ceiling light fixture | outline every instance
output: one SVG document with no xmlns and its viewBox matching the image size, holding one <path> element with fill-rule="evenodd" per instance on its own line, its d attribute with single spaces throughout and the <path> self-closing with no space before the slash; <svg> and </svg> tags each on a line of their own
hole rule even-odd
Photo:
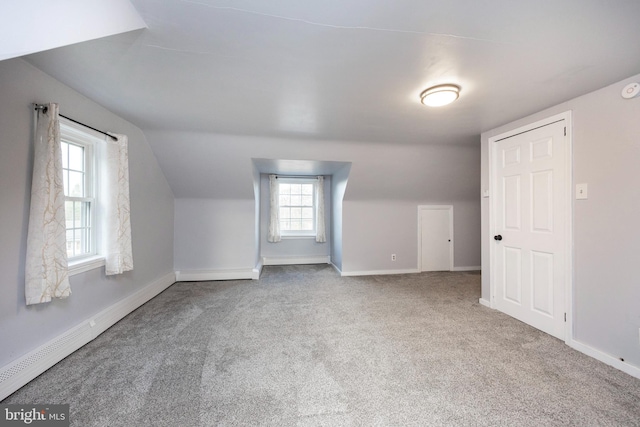
<svg viewBox="0 0 640 427">
<path fill-rule="evenodd" d="M 423 91 L 420 95 L 421 101 L 424 105 L 432 107 L 438 107 L 450 104 L 451 103 L 458 99 L 460 90 L 461 90 L 460 86 L 452 84 L 443 84 L 441 85 L 434 86 Z"/>
</svg>

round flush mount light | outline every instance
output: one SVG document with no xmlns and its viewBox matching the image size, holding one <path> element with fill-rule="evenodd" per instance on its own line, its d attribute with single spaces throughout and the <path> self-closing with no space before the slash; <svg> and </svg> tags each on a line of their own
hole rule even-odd
<svg viewBox="0 0 640 427">
<path fill-rule="evenodd" d="M 448 105 L 458 99 L 461 88 L 457 85 L 451 84 L 443 84 L 441 85 L 434 86 L 423 91 L 420 95 L 421 101 L 424 105 L 432 107 L 438 107 Z"/>
<path fill-rule="evenodd" d="M 625 86 L 622 91 L 621 96 L 626 99 L 631 99 L 639 95 L 640 93 L 640 83 L 634 82 Z"/>
</svg>

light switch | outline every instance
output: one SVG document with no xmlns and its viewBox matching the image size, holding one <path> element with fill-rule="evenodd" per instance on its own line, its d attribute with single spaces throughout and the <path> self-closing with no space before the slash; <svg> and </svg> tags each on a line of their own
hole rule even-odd
<svg viewBox="0 0 640 427">
<path fill-rule="evenodd" d="M 586 182 L 581 184 L 576 184 L 576 200 L 579 200 L 588 199 L 588 190 Z"/>
<path fill-rule="evenodd" d="M 483 193 L 482 197 L 484 198 L 488 198 L 489 196 L 489 190 L 484 190 Z"/>
</svg>

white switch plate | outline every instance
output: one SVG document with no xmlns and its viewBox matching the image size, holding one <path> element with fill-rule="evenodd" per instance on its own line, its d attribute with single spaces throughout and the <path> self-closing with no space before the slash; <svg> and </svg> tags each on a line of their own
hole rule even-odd
<svg viewBox="0 0 640 427">
<path fill-rule="evenodd" d="M 490 194 L 489 191 L 490 190 L 484 190 L 483 192 L 483 196 L 481 197 L 485 198 L 488 198 Z"/>
<path fill-rule="evenodd" d="M 576 187 L 576 200 L 581 200 L 588 199 L 588 187 L 586 183 L 581 183 L 583 184 L 577 184 Z"/>
</svg>

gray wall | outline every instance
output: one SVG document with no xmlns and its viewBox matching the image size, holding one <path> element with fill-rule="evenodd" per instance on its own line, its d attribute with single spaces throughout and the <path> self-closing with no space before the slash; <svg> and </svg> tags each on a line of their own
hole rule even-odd
<svg viewBox="0 0 640 427">
<path fill-rule="evenodd" d="M 417 254 L 417 206 L 424 204 L 450 204 L 454 206 L 454 266 L 459 267 L 480 266 L 480 204 L 479 200 L 480 152 L 476 136 L 452 145 L 439 144 L 423 145 L 381 144 L 358 142 L 267 138 L 186 132 L 161 132 L 147 131 L 147 135 L 176 196 L 175 249 L 176 269 L 195 269 L 199 270 L 253 268 L 255 225 L 255 213 L 252 158 L 350 162 L 351 167 L 342 207 L 342 252 L 332 254 L 337 260 L 341 255 L 343 272 L 416 269 L 418 265 Z M 399 256 L 394 264 L 390 260 L 391 252 Z M 338 245 L 334 228 L 334 246 Z M 194 229 L 196 223 L 203 227 Z"/>
<path fill-rule="evenodd" d="M 637 277 L 637 266 L 640 237 L 640 228 L 637 224 L 640 205 L 640 99 L 625 100 L 620 95 L 622 89 L 627 83 L 640 81 L 640 74 L 628 79 L 572 100 L 534 115 L 483 134 L 482 139 L 482 189 L 488 189 L 489 181 L 488 158 L 488 138 L 560 112 L 571 110 L 573 123 L 573 184 L 588 183 L 588 200 L 573 200 L 574 286 L 574 339 L 580 342 L 616 358 L 622 358 L 628 363 L 640 368 L 639 334 L 640 322 L 640 288 Z M 489 199 L 482 199 L 482 262 L 483 270 L 482 297 L 488 300 L 490 296 L 489 271 Z"/>
<path fill-rule="evenodd" d="M 317 243 L 314 238 L 283 238 L 280 242 L 272 243 L 267 241 L 270 210 L 269 185 L 269 180 L 268 175 L 263 174 L 261 178 L 261 203 L 260 216 L 261 256 L 266 257 L 284 258 L 288 257 L 325 256 L 329 256 L 331 249 L 331 237 L 329 232 L 327 232 L 327 241 L 323 243 Z M 324 181 L 325 201 L 325 222 L 326 230 L 331 230 L 331 177 L 327 176 Z"/>
<path fill-rule="evenodd" d="M 351 163 L 342 167 L 333 174 L 331 184 L 331 215 L 332 219 L 331 226 L 329 230 L 331 237 L 331 262 L 340 270 L 342 270 L 342 256 L 343 234 L 343 201 L 348 183 L 348 178 L 351 167 Z"/>
<path fill-rule="evenodd" d="M 252 167 L 253 173 L 254 197 L 254 265 L 258 265 L 260 262 L 261 245 L 260 228 L 260 214 L 262 197 L 261 192 L 261 175 L 254 163 Z"/>
<path fill-rule="evenodd" d="M 175 199 L 175 232 L 174 245 L 175 261 L 174 266 L 176 271 L 195 270 L 218 270 L 251 269 L 256 266 L 255 216 L 256 212 L 254 199 Z"/>
<path fill-rule="evenodd" d="M 0 367 L 34 349 L 173 270 L 173 195 L 143 134 L 138 128 L 118 117 L 20 59 L 0 61 L 0 144 L 2 151 L 0 158 L 0 264 L 2 298 L 0 306 Z M 118 276 L 104 277 L 104 267 L 71 277 L 72 294 L 68 299 L 26 307 L 24 293 L 24 268 L 32 167 L 32 102 L 58 102 L 62 114 L 102 129 L 129 135 L 131 215 L 133 244 L 134 270 Z"/>
</svg>

